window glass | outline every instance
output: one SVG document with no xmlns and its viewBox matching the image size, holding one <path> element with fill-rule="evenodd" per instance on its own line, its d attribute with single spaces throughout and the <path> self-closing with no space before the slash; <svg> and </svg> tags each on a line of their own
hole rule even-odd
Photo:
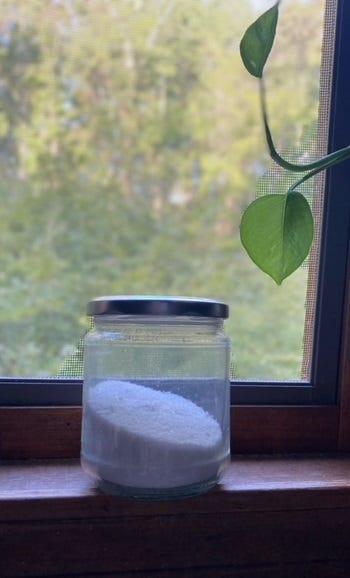
<svg viewBox="0 0 350 578">
<path fill-rule="evenodd" d="M 265 191 L 279 192 L 289 178 L 270 167 L 259 114 L 257 82 L 246 73 L 240 61 L 238 45 L 246 26 L 272 3 L 267 1 L 187 0 L 27 0 L 23 2 L 0 0 L 0 213 L 1 227 L 0 374 L 4 376 L 79 376 L 81 369 L 81 338 L 89 325 L 84 312 L 87 301 L 99 295 L 125 293 L 177 294 L 218 298 L 228 302 L 232 313 L 226 327 L 233 341 L 233 375 L 240 379 L 297 380 L 308 375 L 310 358 L 302 353 L 310 350 L 312 320 L 308 322 L 315 298 L 315 289 L 308 290 L 308 263 L 278 287 L 251 263 L 239 244 L 239 224 L 242 212 L 255 195 Z M 318 153 L 317 137 L 324 1 L 286 0 L 282 4 L 277 37 L 266 76 L 271 124 L 278 149 L 295 159 Z M 313 203 L 315 182 L 305 192 Z"/>
</svg>

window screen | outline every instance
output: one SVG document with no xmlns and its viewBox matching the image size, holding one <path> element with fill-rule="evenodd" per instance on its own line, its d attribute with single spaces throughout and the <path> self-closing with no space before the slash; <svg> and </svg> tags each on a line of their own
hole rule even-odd
<svg viewBox="0 0 350 578">
<path fill-rule="evenodd" d="M 0 211 L 1 227 L 0 374 L 4 376 L 43 377 L 80 377 L 82 366 L 82 337 L 90 325 L 84 310 L 88 300 L 103 294 L 172 294 L 211 297 L 228 302 L 232 313 L 225 327 L 232 340 L 232 376 L 238 380 L 296 381 L 309 378 L 317 279 L 318 234 L 311 259 L 279 288 L 251 263 L 239 244 L 239 224 L 243 209 L 258 194 L 285 190 L 290 177 L 272 167 L 266 151 L 258 106 L 256 82 L 247 75 L 240 61 L 238 45 L 245 27 L 272 3 L 267 1 L 187 0 L 28 0 L 22 2 L 0 0 Z M 277 148 L 295 161 L 323 153 L 319 136 L 327 132 L 329 75 L 320 76 L 321 62 L 329 62 L 333 45 L 329 32 L 322 52 L 325 6 L 324 1 L 286 0 L 281 4 L 280 24 L 266 75 L 268 106 Z M 323 178 L 308 183 L 304 191 L 321 221 Z M 332 0 L 328 5 L 328 27 L 335 10 Z"/>
</svg>

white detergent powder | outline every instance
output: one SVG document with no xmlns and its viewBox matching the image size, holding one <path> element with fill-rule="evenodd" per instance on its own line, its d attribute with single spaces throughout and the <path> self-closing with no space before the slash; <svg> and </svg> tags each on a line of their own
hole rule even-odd
<svg viewBox="0 0 350 578">
<path fill-rule="evenodd" d="M 177 394 L 161 391 L 124 381 L 106 380 L 98 384 L 90 390 L 85 408 L 83 434 L 83 460 L 97 478 L 122 486 L 145 488 L 171 488 L 199 483 L 217 477 L 221 468 L 223 452 L 222 432 L 218 422 L 199 406 Z"/>
</svg>

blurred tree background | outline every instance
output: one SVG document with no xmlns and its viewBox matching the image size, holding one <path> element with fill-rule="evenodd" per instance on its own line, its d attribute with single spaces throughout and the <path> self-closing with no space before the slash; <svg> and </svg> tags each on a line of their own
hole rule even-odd
<svg viewBox="0 0 350 578">
<path fill-rule="evenodd" d="M 242 212 L 260 188 L 273 186 L 264 174 L 270 168 L 259 114 L 256 82 L 246 74 L 240 61 L 238 45 L 246 26 L 257 16 L 256 2 L 235 0 L 0 0 L 0 216 L 1 228 L 0 277 L 0 374 L 6 376 L 54 376 L 73 351 L 87 327 L 86 302 L 104 294 L 175 294 L 217 298 L 229 302 L 231 315 L 226 327 L 233 341 L 233 364 L 236 378 L 299 379 L 302 365 L 307 275 L 305 266 L 278 288 L 250 262 L 239 244 L 239 224 Z M 280 150 L 295 149 L 301 154 L 316 143 L 324 2 L 311 0 L 285 0 L 267 79 L 271 123 Z M 272 2 L 261 2 L 260 11 Z"/>
</svg>

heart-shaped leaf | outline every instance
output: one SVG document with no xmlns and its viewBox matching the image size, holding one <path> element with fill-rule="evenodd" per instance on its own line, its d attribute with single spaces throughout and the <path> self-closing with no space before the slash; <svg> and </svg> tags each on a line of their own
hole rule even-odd
<svg viewBox="0 0 350 578">
<path fill-rule="evenodd" d="M 252 260 L 259 268 L 270 276 L 280 285 L 282 281 L 297 269 L 308 255 L 312 242 L 314 229 L 312 212 L 306 198 L 300 193 L 295 191 L 289 194 L 270 194 L 258 198 L 250 204 L 243 215 L 240 228 L 241 242 Z"/>
<path fill-rule="evenodd" d="M 258 78 L 262 78 L 264 67 L 274 42 L 278 17 L 278 10 L 279 2 L 278 2 L 264 13 L 252 24 L 248 27 L 240 43 L 240 51 L 242 60 L 249 73 Z"/>
</svg>

